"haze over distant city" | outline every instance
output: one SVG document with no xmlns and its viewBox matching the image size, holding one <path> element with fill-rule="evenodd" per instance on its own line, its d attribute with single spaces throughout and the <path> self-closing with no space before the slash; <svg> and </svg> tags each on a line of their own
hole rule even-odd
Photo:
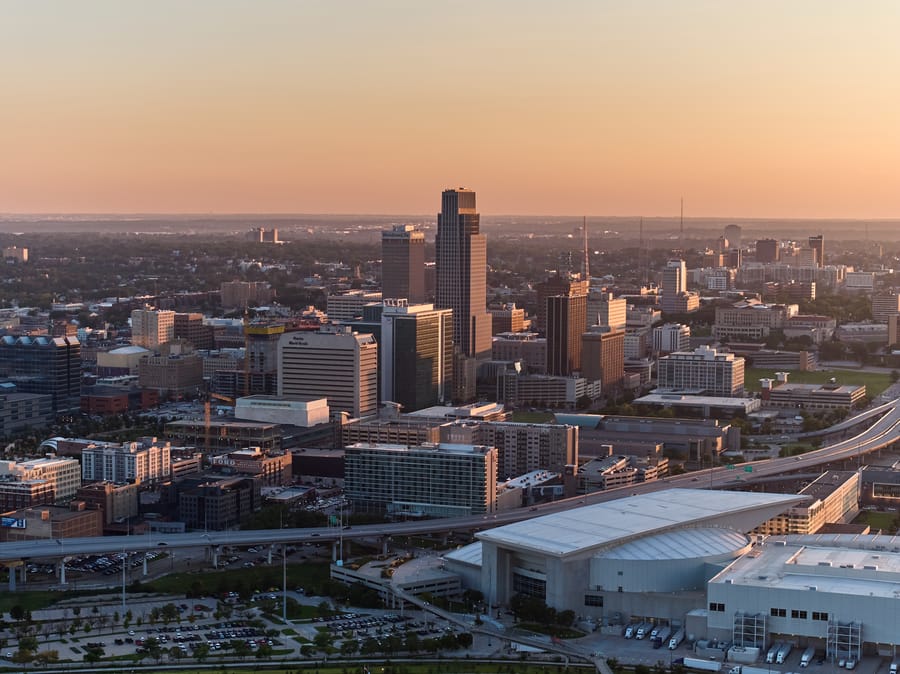
<svg viewBox="0 0 900 674">
<path fill-rule="evenodd" d="M 688 217 L 886 219 L 900 215 L 896 177 L 900 172 L 900 44 L 896 39 L 900 5 L 886 0 L 863 4 L 819 1 L 726 3 L 692 0 L 668 3 L 462 1 L 449 6 L 417 2 L 271 2 L 127 3 L 87 0 L 80 2 L 5 2 L 0 23 L 0 54 L 4 86 L 0 123 L 5 130 L 0 168 L 0 213 L 433 213 L 440 188 L 463 185 L 477 189 L 482 214 L 677 216 L 681 197 Z"/>
</svg>

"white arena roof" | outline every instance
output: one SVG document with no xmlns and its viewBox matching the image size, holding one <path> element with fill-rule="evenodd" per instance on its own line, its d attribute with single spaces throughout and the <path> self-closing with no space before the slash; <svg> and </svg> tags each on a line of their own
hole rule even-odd
<svg viewBox="0 0 900 674">
<path fill-rule="evenodd" d="M 691 526 L 723 527 L 744 533 L 793 505 L 809 500 L 805 496 L 689 489 L 669 489 L 572 509 L 519 522 L 478 533 L 477 538 L 483 542 L 505 548 L 561 557 L 589 553 L 661 532 Z"/>
<path fill-rule="evenodd" d="M 749 539 L 744 534 L 726 529 L 716 528 L 690 528 L 664 532 L 656 535 L 636 539 L 602 552 L 599 556 L 608 559 L 631 560 L 656 560 L 689 559 L 724 555 L 742 550 L 749 545 Z"/>
</svg>

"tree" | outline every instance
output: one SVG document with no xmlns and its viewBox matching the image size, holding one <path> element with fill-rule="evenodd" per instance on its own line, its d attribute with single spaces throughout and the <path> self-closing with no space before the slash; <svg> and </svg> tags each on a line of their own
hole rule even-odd
<svg viewBox="0 0 900 674">
<path fill-rule="evenodd" d="M 472 634 L 468 632 L 462 632 L 457 635 L 456 639 L 460 647 L 468 649 L 472 646 L 474 639 Z"/>
<path fill-rule="evenodd" d="M 271 658 L 273 651 L 272 647 L 267 644 L 268 643 L 260 644 L 256 652 L 256 657 L 261 660 L 265 660 Z"/>
<path fill-rule="evenodd" d="M 195 648 L 193 653 L 196 660 L 201 663 L 205 661 L 209 655 L 209 646 L 207 642 L 202 642 L 197 644 Z"/>
<path fill-rule="evenodd" d="M 236 656 L 242 659 L 246 657 L 250 654 L 252 649 L 246 640 L 241 639 L 231 640 L 230 645 Z"/>
<path fill-rule="evenodd" d="M 352 656 L 359 650 L 359 646 L 357 642 L 353 639 L 349 639 L 342 642 L 341 647 L 341 654 L 345 656 Z"/>
</svg>

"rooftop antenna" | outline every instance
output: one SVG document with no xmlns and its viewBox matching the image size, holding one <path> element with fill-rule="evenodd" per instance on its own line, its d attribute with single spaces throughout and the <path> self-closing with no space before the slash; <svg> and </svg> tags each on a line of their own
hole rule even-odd
<svg viewBox="0 0 900 674">
<path fill-rule="evenodd" d="M 684 234 L 683 211 L 684 213 L 683 204 L 683 196 L 680 201 L 680 229 L 679 246 L 681 250 L 682 258 L 684 255 L 685 250 L 684 245 Z"/>
<path fill-rule="evenodd" d="M 588 238 L 586 226 L 586 216 L 583 216 L 583 224 L 582 228 L 583 232 L 583 267 L 582 272 L 583 276 L 583 280 L 590 280 L 590 265 L 589 261 Z"/>
</svg>

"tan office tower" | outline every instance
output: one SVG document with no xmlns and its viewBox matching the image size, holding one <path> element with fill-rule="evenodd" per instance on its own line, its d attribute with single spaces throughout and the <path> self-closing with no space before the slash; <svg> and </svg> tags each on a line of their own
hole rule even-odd
<svg viewBox="0 0 900 674">
<path fill-rule="evenodd" d="M 625 337 L 625 330 L 618 330 L 603 326 L 596 326 L 582 335 L 582 365 L 581 372 L 582 376 L 590 381 L 601 381 L 601 391 L 605 396 L 610 390 L 621 387 L 624 381 Z"/>
<path fill-rule="evenodd" d="M 278 395 L 298 397 L 305 399 L 327 398 L 331 412 L 346 412 L 356 419 L 377 414 L 378 360 L 378 347 L 372 335 L 353 332 L 349 326 L 324 326 L 317 332 L 294 332 L 282 334 L 278 346 Z"/>
<path fill-rule="evenodd" d="M 438 216 L 436 243 L 436 309 L 453 309 L 454 342 L 462 356 L 488 360 L 491 356 L 491 317 L 486 308 L 486 239 L 480 232 L 480 217 L 476 210 L 476 196 L 474 191 L 459 188 L 446 190 L 442 193 L 442 209 Z"/>
<path fill-rule="evenodd" d="M 419 228 L 413 225 L 395 225 L 392 230 L 382 232 L 382 297 L 386 299 L 407 299 L 410 304 L 419 304 L 425 301 L 425 235 Z"/>
<path fill-rule="evenodd" d="M 132 344 L 149 349 L 157 349 L 160 345 L 174 340 L 175 311 L 163 311 L 136 309 L 131 312 L 132 332 Z"/>
<path fill-rule="evenodd" d="M 547 298 L 547 373 L 551 375 L 567 376 L 581 369 L 582 344 L 581 337 L 585 325 L 587 294 L 560 295 Z"/>
<path fill-rule="evenodd" d="M 558 272 L 540 283 L 536 284 L 535 288 L 537 297 L 537 330 L 546 334 L 548 329 L 547 320 L 547 298 L 559 295 L 587 295 L 589 291 L 589 281 L 568 276 L 563 276 Z"/>
</svg>

